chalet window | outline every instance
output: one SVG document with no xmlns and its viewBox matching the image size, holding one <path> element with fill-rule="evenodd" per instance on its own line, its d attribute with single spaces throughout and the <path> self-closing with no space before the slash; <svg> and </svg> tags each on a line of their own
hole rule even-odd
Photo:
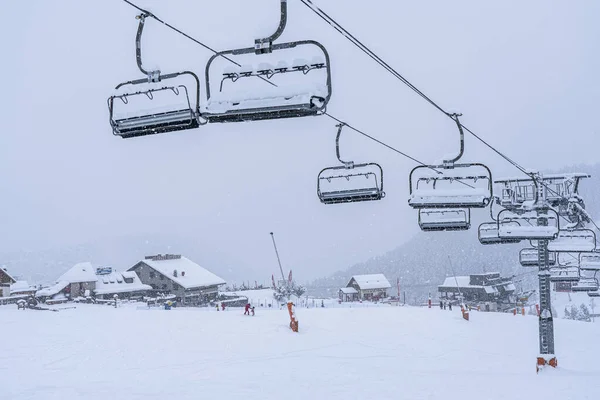
<svg viewBox="0 0 600 400">
<path fill-rule="evenodd" d="M 165 279 L 164 275 L 161 274 L 160 276 L 160 280 L 164 280 Z"/>
<path fill-rule="evenodd" d="M 162 289 L 165 290 L 167 289 L 167 285 L 166 284 L 162 284 Z"/>
<path fill-rule="evenodd" d="M 173 290 L 179 290 L 180 288 L 178 284 L 174 283 L 173 284 Z"/>
<path fill-rule="evenodd" d="M 132 284 L 134 281 L 134 279 L 132 278 L 124 278 L 125 283 L 130 284 Z"/>
<path fill-rule="evenodd" d="M 154 279 L 156 276 L 155 272 L 151 271 L 149 274 L 149 277 L 152 279 Z"/>
</svg>

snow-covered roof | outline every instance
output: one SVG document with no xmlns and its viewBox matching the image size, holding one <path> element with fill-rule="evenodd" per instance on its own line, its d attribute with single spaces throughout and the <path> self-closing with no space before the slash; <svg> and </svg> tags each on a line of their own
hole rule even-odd
<svg viewBox="0 0 600 400">
<path fill-rule="evenodd" d="M 358 292 L 352 287 L 344 287 L 346 288 L 341 288 L 340 291 L 345 294 L 357 294 Z"/>
<path fill-rule="evenodd" d="M 361 290 L 392 288 L 390 284 L 386 277 L 382 274 L 370 274 L 368 275 L 355 275 L 352 277 Z"/>
<path fill-rule="evenodd" d="M 97 280 L 96 289 L 94 290 L 95 294 L 101 295 L 105 294 L 122 293 L 152 290 L 152 288 L 148 285 L 142 283 L 136 273 L 131 271 L 121 272 L 113 271 L 111 274 L 97 275 Z"/>
<path fill-rule="evenodd" d="M 21 280 L 22 281 L 17 281 L 13 284 L 10 286 L 10 290 L 11 294 L 31 291 L 35 292 L 36 290 L 35 286 L 30 286 L 27 281 Z"/>
<path fill-rule="evenodd" d="M 65 281 L 60 281 L 58 282 L 52 286 L 38 290 L 36 293 L 36 297 L 42 297 L 40 296 L 47 297 L 54 296 L 62 290 L 66 288 L 70 283 L 71 282 Z"/>
<path fill-rule="evenodd" d="M 94 282 L 98 279 L 95 273 L 95 270 L 90 262 L 83 262 L 75 265 L 69 270 L 63 274 L 60 278 L 57 279 L 57 282 L 65 281 L 71 283 Z"/>
<path fill-rule="evenodd" d="M 457 277 L 451 276 L 453 277 L 448 277 L 446 278 L 441 286 L 446 287 L 457 287 L 455 286 L 464 287 L 470 287 L 470 276 L 455 276 Z"/>
<path fill-rule="evenodd" d="M 221 278 L 192 261 L 183 256 L 165 257 L 156 256 L 158 257 L 149 257 L 140 261 L 150 267 L 174 282 L 186 289 L 192 288 L 212 286 L 225 284 L 226 282 Z M 174 270 L 177 271 L 177 276 L 175 276 Z M 129 269 L 130 272 L 135 267 Z"/>
<path fill-rule="evenodd" d="M 11 276 L 6 269 L 0 268 L 0 273 L 2 273 L 6 275 L 10 280 L 12 280 L 13 283 L 16 282 L 16 279 Z"/>
</svg>

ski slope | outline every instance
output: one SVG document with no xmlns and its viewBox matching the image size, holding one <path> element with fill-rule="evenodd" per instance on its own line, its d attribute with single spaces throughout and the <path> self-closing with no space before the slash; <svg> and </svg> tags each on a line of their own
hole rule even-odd
<svg viewBox="0 0 600 400">
<path fill-rule="evenodd" d="M 297 309 L 301 332 L 295 335 L 289 330 L 287 311 L 258 309 L 255 317 L 243 316 L 240 308 L 219 312 L 212 309 L 174 309 L 170 311 L 127 305 L 117 309 L 96 305 L 79 305 L 75 308 L 57 312 L 18 310 L 12 306 L 0 307 L 0 344 L 0 398 L 16 400 L 33 399 L 88 399 L 92 400 L 179 399 L 357 399 L 361 398 L 400 399 L 490 400 L 497 399 L 597 399 L 600 371 L 598 341 L 600 324 L 556 320 L 556 334 L 559 368 L 535 375 L 535 359 L 538 353 L 536 317 L 472 312 L 470 322 L 462 321 L 459 310 L 443 311 L 437 309 L 398 307 Z"/>
</svg>

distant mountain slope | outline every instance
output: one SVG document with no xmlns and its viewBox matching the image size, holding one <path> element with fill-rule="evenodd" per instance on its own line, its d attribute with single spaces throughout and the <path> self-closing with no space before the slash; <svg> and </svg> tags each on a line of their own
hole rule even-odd
<svg viewBox="0 0 600 400">
<path fill-rule="evenodd" d="M 429 292 L 435 297 L 437 287 L 447 276 L 486 272 L 499 272 L 503 275 L 517 275 L 516 279 L 520 281 L 517 287 L 536 288 L 537 282 L 534 269 L 521 267 L 518 261 L 518 251 L 528 244 L 484 246 L 479 243 L 477 236 L 477 228 L 479 223 L 489 220 L 489 216 L 483 211 L 475 211 L 471 230 L 461 232 L 437 232 L 429 233 L 421 232 L 406 243 L 382 255 L 354 265 L 329 277 L 316 280 L 307 286 L 310 294 L 328 295 L 337 296 L 337 288 L 345 285 L 353 274 L 384 273 L 394 287 L 391 294 L 396 294 L 395 282 L 400 279 L 401 291 L 406 291 L 407 302 L 414 303 L 425 301 Z M 600 163 L 593 166 L 580 165 L 559 172 L 586 172 L 591 174 L 592 178 L 582 181 L 580 192 L 585 201 L 588 212 L 593 216 L 600 216 Z"/>
</svg>

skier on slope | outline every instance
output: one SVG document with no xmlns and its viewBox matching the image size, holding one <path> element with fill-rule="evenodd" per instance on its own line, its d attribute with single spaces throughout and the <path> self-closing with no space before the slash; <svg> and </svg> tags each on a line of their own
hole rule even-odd
<svg viewBox="0 0 600 400">
<path fill-rule="evenodd" d="M 439 304 L 441 311 L 443 308 L 443 302 L 441 299 Z"/>
<path fill-rule="evenodd" d="M 244 315 L 250 315 L 250 311 L 249 313 L 250 307 L 250 303 L 247 303 L 245 306 L 245 310 Z"/>
<path fill-rule="evenodd" d="M 448 304 L 448 308 L 451 312 L 452 308 L 452 305 L 450 301 Z"/>
<path fill-rule="evenodd" d="M 255 308 L 253 305 L 251 308 L 251 313 L 253 317 L 255 314 Z"/>
</svg>

